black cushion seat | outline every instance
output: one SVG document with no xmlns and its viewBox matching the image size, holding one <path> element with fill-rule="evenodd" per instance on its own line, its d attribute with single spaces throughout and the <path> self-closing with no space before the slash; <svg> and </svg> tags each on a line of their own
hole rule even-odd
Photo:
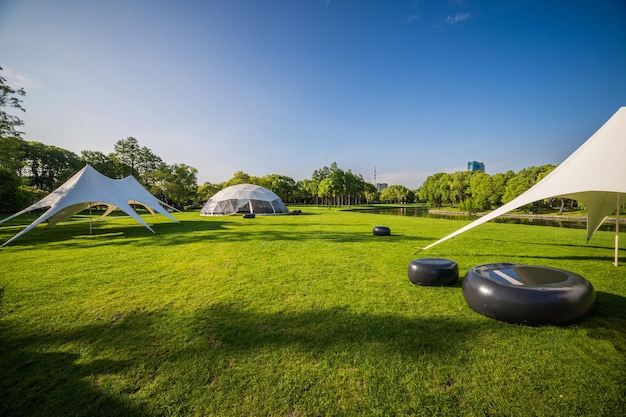
<svg viewBox="0 0 626 417">
<path fill-rule="evenodd" d="M 386 226 L 375 226 L 373 229 L 373 234 L 376 236 L 389 236 L 391 233 L 390 228 Z"/>
<path fill-rule="evenodd" d="M 480 314 L 505 322 L 532 325 L 563 325 L 578 320 L 590 312 L 595 300 L 595 290 L 591 283 L 584 278 L 569 271 L 548 267 L 514 264 L 516 263 L 494 263 L 477 266 L 469 270 L 462 282 L 463 295 L 469 307 Z"/>
<path fill-rule="evenodd" d="M 419 258 L 411 261 L 408 268 L 408 277 L 410 282 L 416 285 L 429 286 L 437 286 L 452 285 L 456 283 L 459 275 L 457 263 L 449 259 L 437 258 Z"/>
</svg>

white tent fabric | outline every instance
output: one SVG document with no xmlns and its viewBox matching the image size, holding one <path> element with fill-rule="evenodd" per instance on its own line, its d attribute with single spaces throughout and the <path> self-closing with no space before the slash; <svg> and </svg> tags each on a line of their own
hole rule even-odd
<svg viewBox="0 0 626 417">
<path fill-rule="evenodd" d="M 218 192 L 205 203 L 199 214 L 204 216 L 217 215 L 227 215 L 237 213 L 272 214 L 284 214 L 288 213 L 288 209 L 280 198 L 273 192 L 261 186 L 249 184 L 238 184 L 226 188 Z"/>
<path fill-rule="evenodd" d="M 587 241 L 612 212 L 619 214 L 620 201 L 626 203 L 626 130 L 626 107 L 621 107 L 605 124 L 564 161 L 547 176 L 528 190 L 510 202 L 422 249 L 425 250 L 519 207 L 540 200 L 557 196 L 581 201 L 587 208 Z M 615 255 L 615 266 L 618 262 L 619 240 L 619 218 L 616 224 Z"/>
<path fill-rule="evenodd" d="M 112 179 L 105 176 L 89 165 L 87 165 L 57 189 L 38 202 L 4 219 L 0 223 L 5 222 L 27 212 L 48 207 L 50 208 L 24 229 L 0 246 L 4 246 L 31 230 L 42 222 L 48 220 L 49 227 L 86 209 L 96 206 L 106 205 L 108 208 L 101 218 L 106 216 L 116 209 L 120 209 L 154 233 L 153 229 L 140 217 L 130 205 L 141 205 L 154 215 L 156 211 L 174 221 L 179 222 L 161 205 L 169 206 L 157 199 L 140 185 L 134 177 L 130 176 L 123 179 Z"/>
</svg>

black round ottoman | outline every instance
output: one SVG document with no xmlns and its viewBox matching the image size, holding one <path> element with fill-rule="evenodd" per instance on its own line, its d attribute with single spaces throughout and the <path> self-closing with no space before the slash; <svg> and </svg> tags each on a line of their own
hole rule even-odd
<svg viewBox="0 0 626 417">
<path fill-rule="evenodd" d="M 571 272 L 555 268 L 514 264 L 516 263 L 494 263 L 477 266 L 469 270 L 462 282 L 462 292 L 467 303 L 471 309 L 485 316 L 505 322 L 535 326 L 542 325 L 562 325 L 575 321 L 589 313 L 595 301 L 595 290 L 591 283 L 584 278 Z"/>
<path fill-rule="evenodd" d="M 391 232 L 390 233 L 390 228 L 385 226 L 377 226 L 373 228 L 373 234 L 376 236 L 390 236 Z"/>
<path fill-rule="evenodd" d="M 410 282 L 416 285 L 427 286 L 437 286 L 452 285 L 457 282 L 459 276 L 457 263 L 449 259 L 435 258 L 422 258 L 411 261 L 408 267 L 408 277 Z"/>
</svg>

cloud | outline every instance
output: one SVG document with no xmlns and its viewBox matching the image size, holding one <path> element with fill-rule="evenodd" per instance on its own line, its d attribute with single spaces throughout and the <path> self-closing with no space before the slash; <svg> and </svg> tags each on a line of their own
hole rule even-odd
<svg viewBox="0 0 626 417">
<path fill-rule="evenodd" d="M 2 66 L 3 70 L 0 74 L 2 76 L 6 79 L 8 85 L 14 88 L 24 88 L 32 86 L 31 80 L 27 77 L 21 74 L 9 67 L 3 67 Z"/>
<path fill-rule="evenodd" d="M 472 17 L 471 13 L 457 13 L 456 15 L 452 16 L 448 16 L 446 19 L 446 23 L 450 25 L 454 25 L 469 19 Z"/>
<path fill-rule="evenodd" d="M 405 22 L 410 24 L 411 23 L 419 19 L 420 15 L 418 14 L 411 14 L 405 21 Z"/>
</svg>

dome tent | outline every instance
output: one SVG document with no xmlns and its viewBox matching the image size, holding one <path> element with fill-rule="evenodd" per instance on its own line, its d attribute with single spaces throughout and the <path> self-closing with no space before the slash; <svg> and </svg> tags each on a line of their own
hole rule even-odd
<svg viewBox="0 0 626 417">
<path fill-rule="evenodd" d="M 205 203 L 199 214 L 204 216 L 215 215 L 228 215 L 238 213 L 271 214 L 287 214 L 288 210 L 282 200 L 273 192 L 261 186 L 250 184 L 238 184 L 226 188 L 220 191 L 213 196 Z"/>
</svg>

